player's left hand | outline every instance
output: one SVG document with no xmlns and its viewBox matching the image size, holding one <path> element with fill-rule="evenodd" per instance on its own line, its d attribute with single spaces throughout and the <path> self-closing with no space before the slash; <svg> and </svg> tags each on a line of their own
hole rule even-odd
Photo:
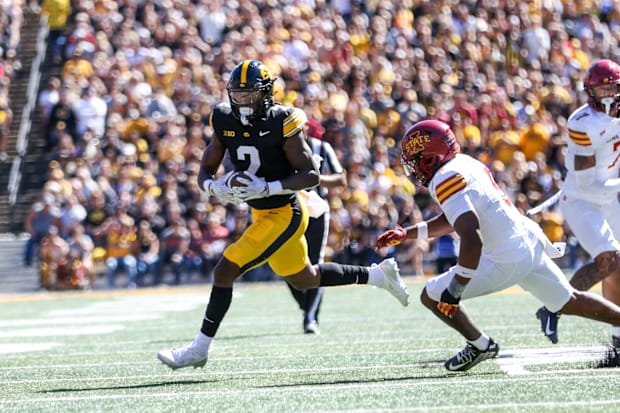
<svg viewBox="0 0 620 413">
<path fill-rule="evenodd" d="M 442 293 L 440 300 L 437 305 L 438 310 L 446 316 L 452 318 L 458 309 L 460 301 L 460 297 L 455 297 L 449 292 L 447 287 Z"/>
<path fill-rule="evenodd" d="M 245 201 L 236 195 L 232 189 L 227 185 L 225 177 L 224 177 L 217 180 L 213 181 L 210 187 L 206 190 L 222 201 L 236 205 L 239 205 Z"/>
<path fill-rule="evenodd" d="M 397 224 L 396 228 L 389 230 L 385 232 L 379 236 L 376 242 L 375 249 L 377 251 L 385 247 L 389 247 L 393 246 L 398 245 L 403 241 L 407 239 L 407 232 L 404 228 Z"/>
<path fill-rule="evenodd" d="M 250 178 L 248 179 L 241 177 L 237 178 L 239 182 L 243 183 L 246 186 L 239 186 L 232 188 L 236 196 L 246 201 L 248 200 L 262 198 L 269 196 L 269 187 L 265 179 L 256 176 L 246 171 L 246 175 Z"/>
</svg>

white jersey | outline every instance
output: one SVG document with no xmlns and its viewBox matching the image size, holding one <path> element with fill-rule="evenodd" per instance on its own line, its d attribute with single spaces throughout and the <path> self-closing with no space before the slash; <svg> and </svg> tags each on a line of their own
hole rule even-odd
<svg viewBox="0 0 620 413">
<path fill-rule="evenodd" d="M 610 117 L 593 109 L 587 104 L 572 113 L 567 124 L 569 134 L 568 149 L 565 162 L 568 172 L 563 187 L 563 193 L 569 196 L 601 205 L 610 203 L 615 197 L 600 191 L 589 191 L 585 188 L 578 188 L 574 174 L 575 169 L 574 162 L 575 156 L 595 156 L 595 171 L 596 181 L 602 183 L 609 179 L 618 178 L 620 169 L 620 119 Z"/>
<path fill-rule="evenodd" d="M 568 302 L 574 291 L 560 268 L 552 261 L 547 252 L 547 247 L 554 248 L 536 223 L 523 215 L 515 208 L 494 181 L 490 172 L 486 166 L 468 155 L 458 154 L 455 158 L 441 167 L 431 180 L 429 187 L 432 196 L 440 205 L 448 221 L 453 225 L 456 219 L 465 212 L 473 211 L 478 217 L 483 245 L 479 264 L 473 277 L 465 288 L 461 297 L 463 300 L 503 290 L 516 284 L 540 299 L 551 312 L 559 311 Z M 439 301 L 443 292 L 448 286 L 456 273 L 456 267 L 452 267 L 449 271 L 428 280 L 425 288 L 430 298 Z"/>
<path fill-rule="evenodd" d="M 431 180 L 429 186 L 430 193 L 440 206 L 449 223 L 453 225 L 458 217 L 467 211 L 474 211 L 478 217 L 483 244 L 482 254 L 488 255 L 498 262 L 505 262 L 522 259 L 515 252 L 521 248 L 526 247 L 524 239 L 529 239 L 527 232 L 532 227 L 524 222 L 528 219 L 517 210 L 493 179 L 490 171 L 484 164 L 465 154 L 457 154 L 455 158 L 444 165 L 437 171 Z"/>
</svg>

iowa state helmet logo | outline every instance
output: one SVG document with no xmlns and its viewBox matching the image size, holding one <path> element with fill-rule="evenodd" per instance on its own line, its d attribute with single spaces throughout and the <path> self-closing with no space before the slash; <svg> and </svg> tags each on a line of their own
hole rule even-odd
<svg viewBox="0 0 620 413">
<path fill-rule="evenodd" d="M 405 150 L 407 153 L 414 154 L 418 153 L 424 150 L 425 144 L 431 142 L 430 136 L 427 134 L 420 134 L 420 131 L 417 130 L 409 135 L 408 140 L 405 145 Z"/>
</svg>

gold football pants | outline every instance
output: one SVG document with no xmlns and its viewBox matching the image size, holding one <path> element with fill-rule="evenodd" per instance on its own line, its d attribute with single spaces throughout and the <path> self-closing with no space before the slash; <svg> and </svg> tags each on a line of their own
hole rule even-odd
<svg viewBox="0 0 620 413">
<path fill-rule="evenodd" d="M 252 209 L 252 223 L 238 240 L 227 247 L 224 252 L 224 257 L 230 261 L 238 265 L 243 273 L 268 262 L 275 273 L 285 277 L 299 273 L 309 263 L 307 243 L 304 234 L 308 225 L 308 214 L 303 200 L 298 198 L 298 203 L 286 205 L 282 207 L 262 210 Z"/>
</svg>

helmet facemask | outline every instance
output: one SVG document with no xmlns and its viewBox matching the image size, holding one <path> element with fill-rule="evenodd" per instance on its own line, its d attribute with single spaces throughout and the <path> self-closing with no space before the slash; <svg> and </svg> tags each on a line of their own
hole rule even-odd
<svg viewBox="0 0 620 413">
<path fill-rule="evenodd" d="M 603 59 L 597 61 L 591 65 L 586 74 L 584 80 L 584 88 L 588 96 L 588 104 L 595 110 L 602 112 L 611 117 L 620 117 L 620 66 L 616 63 L 607 59 Z"/>
<path fill-rule="evenodd" d="M 245 125 L 250 125 L 250 120 L 255 117 L 254 115 L 260 111 L 259 105 L 262 98 L 262 93 L 257 90 L 249 90 L 241 88 L 236 89 L 230 88 L 228 90 L 228 98 L 230 99 L 230 103 L 238 116 L 240 121 Z"/>
<path fill-rule="evenodd" d="M 439 168 L 450 160 L 454 158 L 460 149 L 453 133 L 447 124 L 434 120 L 428 120 L 419 122 L 411 127 L 405 132 L 401 145 L 402 153 L 401 162 L 407 175 L 413 175 L 424 187 L 428 186 L 431 180 Z"/>
<path fill-rule="evenodd" d="M 439 160 L 436 156 L 424 157 L 420 152 L 408 160 L 404 155 L 401 158 L 401 163 L 407 175 L 415 177 L 423 186 L 427 187 L 438 167 Z"/>
<path fill-rule="evenodd" d="M 597 110 L 604 112 L 607 115 L 613 117 L 619 117 L 620 113 L 620 84 L 616 83 L 592 87 L 587 88 L 590 99 Z"/>
</svg>

